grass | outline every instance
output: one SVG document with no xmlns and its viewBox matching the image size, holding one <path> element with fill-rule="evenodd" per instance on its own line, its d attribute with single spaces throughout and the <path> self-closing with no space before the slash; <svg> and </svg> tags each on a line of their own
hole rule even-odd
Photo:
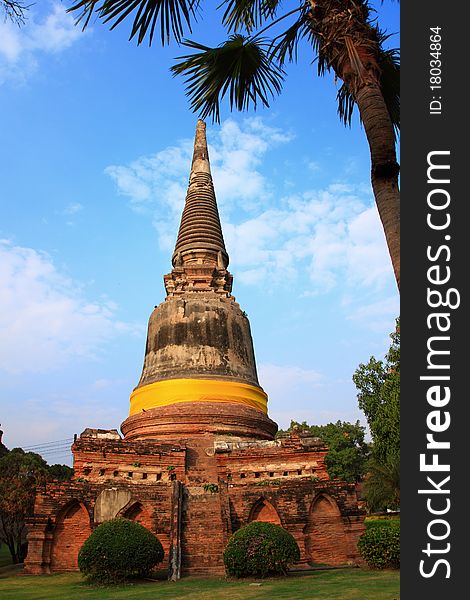
<svg viewBox="0 0 470 600">
<path fill-rule="evenodd" d="M 283 578 L 259 580 L 227 580 L 223 578 L 184 578 L 174 583 L 166 581 L 144 581 L 120 586 L 106 587 L 93 587 L 85 582 L 79 573 L 70 573 L 45 576 L 13 575 L 2 577 L 0 573 L 0 597 L 4 600 L 60 600 L 64 598 L 86 600 L 163 599 L 179 600 L 183 599 L 198 600 L 250 600 L 267 598 L 274 599 L 303 600 L 399 600 L 399 571 L 375 571 L 364 569 L 339 569 L 295 574 Z"/>
</svg>

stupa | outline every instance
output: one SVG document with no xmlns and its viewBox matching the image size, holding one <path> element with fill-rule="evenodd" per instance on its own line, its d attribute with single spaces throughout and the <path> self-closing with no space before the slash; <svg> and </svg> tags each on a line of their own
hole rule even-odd
<svg viewBox="0 0 470 600">
<path fill-rule="evenodd" d="M 44 493 L 37 495 L 34 514 L 28 521 L 29 550 L 24 570 L 30 573 L 47 573 L 77 569 L 78 550 L 97 525 L 118 515 L 137 521 L 154 533 L 163 544 L 169 577 L 175 579 L 185 574 L 223 574 L 223 551 L 228 538 L 238 528 L 254 520 L 275 522 L 294 534 L 301 552 L 300 568 L 316 563 L 333 565 L 361 563 L 356 542 L 364 530 L 364 515 L 358 504 L 355 485 L 329 479 L 324 462 L 328 450 L 320 440 L 298 431 L 276 438 L 277 426 L 267 415 L 267 395 L 259 384 L 249 320 L 232 295 L 232 276 L 227 269 L 229 261 L 219 217 L 210 166 L 204 121 L 198 120 L 187 195 L 172 259 L 172 271 L 163 277 L 167 296 L 150 315 L 142 375 L 130 398 L 130 412 L 118 431 L 87 428 L 73 443 L 74 477 L 70 482 L 50 484 Z"/>
<path fill-rule="evenodd" d="M 147 342 L 143 371 L 139 382 L 131 396 L 130 416 L 121 426 L 126 439 L 156 438 L 160 440 L 190 438 L 208 433 L 264 439 L 272 439 L 278 426 L 267 417 L 267 396 L 259 385 L 249 321 L 231 293 L 233 278 L 227 270 L 229 258 L 225 247 L 211 174 L 204 122 L 198 120 L 188 190 L 172 261 L 173 269 L 164 279 L 167 296 L 164 302 L 156 307 L 149 320 Z"/>
</svg>

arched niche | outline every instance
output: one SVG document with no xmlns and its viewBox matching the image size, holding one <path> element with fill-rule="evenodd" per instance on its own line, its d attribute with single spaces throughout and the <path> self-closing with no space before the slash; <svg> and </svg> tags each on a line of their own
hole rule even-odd
<svg viewBox="0 0 470 600">
<path fill-rule="evenodd" d="M 144 505 L 139 501 L 133 501 L 128 504 L 116 515 L 136 522 L 140 524 L 150 530 L 153 531 L 151 510 L 150 510 Z"/>
<path fill-rule="evenodd" d="M 263 498 L 260 498 L 253 506 L 250 512 L 249 522 L 257 521 L 266 522 L 272 523 L 277 525 L 281 525 L 281 521 L 278 512 L 270 502 Z"/>
<path fill-rule="evenodd" d="M 156 532 L 154 521 L 152 517 L 152 510 L 138 500 L 129 502 L 116 516 L 134 521 L 145 527 L 153 533 L 159 540 L 163 546 L 165 559 L 161 566 L 163 570 L 167 565 L 165 561 L 169 556 L 169 537 L 167 533 L 160 531 Z"/>
<path fill-rule="evenodd" d="M 63 507 L 57 516 L 54 529 L 53 535 L 51 555 L 51 571 L 73 571 L 78 569 L 78 554 L 81 547 L 91 533 L 90 517 L 87 509 L 83 503 L 77 500 L 73 500 Z"/>
<path fill-rule="evenodd" d="M 309 513 L 307 522 L 304 528 L 304 538 L 307 561 L 313 564 L 337 565 L 346 563 L 347 559 L 346 548 L 347 548 L 346 539 L 342 518 L 336 502 L 332 498 L 325 494 L 319 494 L 312 502 Z"/>
</svg>

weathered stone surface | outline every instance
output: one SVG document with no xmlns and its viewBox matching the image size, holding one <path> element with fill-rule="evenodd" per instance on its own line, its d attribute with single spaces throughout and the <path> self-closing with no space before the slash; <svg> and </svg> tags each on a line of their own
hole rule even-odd
<svg viewBox="0 0 470 600">
<path fill-rule="evenodd" d="M 188 189 L 172 262 L 175 267 L 188 264 L 208 264 L 224 269 L 228 266 L 229 259 L 225 247 L 217 206 L 214 187 L 212 179 L 206 137 L 206 127 L 204 121 L 198 120 L 196 130 L 190 176 Z"/>
<path fill-rule="evenodd" d="M 149 321 L 146 350 L 143 371 L 137 388 L 164 379 L 171 379 L 196 377 L 233 380 L 259 386 L 256 369 L 252 338 L 248 320 L 233 298 L 225 298 L 209 294 L 178 297 L 169 297 L 153 311 Z"/>
<path fill-rule="evenodd" d="M 127 489 L 109 488 L 101 491 L 96 499 L 94 513 L 94 521 L 98 524 L 107 521 L 116 517 L 119 512 L 129 503 L 132 497 L 131 491 Z"/>
<path fill-rule="evenodd" d="M 86 428 L 82 433 L 80 437 L 88 437 L 100 439 L 120 440 L 121 437 L 116 429 L 109 430 L 90 428 Z"/>
</svg>

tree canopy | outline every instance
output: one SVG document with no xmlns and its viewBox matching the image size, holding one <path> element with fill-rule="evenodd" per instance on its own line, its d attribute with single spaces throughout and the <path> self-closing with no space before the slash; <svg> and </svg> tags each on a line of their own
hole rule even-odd
<svg viewBox="0 0 470 600">
<path fill-rule="evenodd" d="M 301 423 L 291 421 L 288 431 L 298 430 L 307 431 L 315 437 L 319 437 L 330 448 L 325 460 L 328 473 L 331 478 L 349 482 L 357 482 L 361 480 L 366 471 L 366 464 L 369 453 L 368 445 L 365 441 L 365 427 L 361 425 L 359 421 L 352 423 L 339 421 L 325 425 L 308 425 L 305 421 Z"/>
<path fill-rule="evenodd" d="M 70 480 L 74 473 L 73 468 L 63 464 L 54 464 L 48 467 L 48 474 L 50 478 L 60 481 L 66 481 Z"/>
<path fill-rule="evenodd" d="M 395 331 L 391 335 L 391 345 L 384 361 L 378 360 L 372 356 L 367 364 L 360 364 L 352 378 L 358 390 L 358 398 L 359 406 L 366 416 L 373 441 L 370 461 L 368 465 L 368 475 L 364 484 L 364 494 L 370 510 L 382 510 L 386 508 L 396 509 L 400 503 L 400 322 L 397 318 Z"/>
<path fill-rule="evenodd" d="M 48 476 L 47 464 L 40 455 L 30 452 L 25 452 L 19 448 L 15 448 L 0 458 L 0 540 L 8 546 L 14 563 L 20 562 L 24 559 L 25 547 L 25 518 L 33 513 L 36 490 L 47 482 Z"/>
<path fill-rule="evenodd" d="M 358 401 L 360 409 L 364 412 L 369 426 L 373 442 L 373 455 L 379 462 L 383 463 L 400 453 L 400 328 L 399 319 L 397 319 L 395 331 L 391 335 L 391 345 L 384 361 L 378 360 L 372 355 L 367 364 L 360 364 L 353 376 L 353 380 L 358 390 Z"/>
<path fill-rule="evenodd" d="M 49 481 L 54 480 L 65 481 L 71 479 L 74 470 L 66 465 L 55 464 L 50 467 L 38 453 L 26 452 L 20 448 L 15 448 L 10 451 L 3 446 L 5 450 L 4 454 L 0 456 L 0 542 L 4 542 L 8 547 L 14 563 L 22 562 L 25 557 L 26 549 L 26 530 L 25 519 L 33 513 L 36 492 Z"/>
</svg>

